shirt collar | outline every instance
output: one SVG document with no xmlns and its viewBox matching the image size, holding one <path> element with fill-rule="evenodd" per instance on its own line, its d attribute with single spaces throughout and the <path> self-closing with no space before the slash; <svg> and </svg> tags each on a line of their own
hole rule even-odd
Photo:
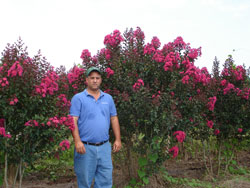
<svg viewBox="0 0 250 188">
<path fill-rule="evenodd" d="M 93 96 L 89 94 L 86 88 L 84 91 L 84 92 L 86 96 Z M 100 93 L 100 97 L 99 98 L 104 96 L 104 92 L 103 91 L 99 89 Z"/>
</svg>

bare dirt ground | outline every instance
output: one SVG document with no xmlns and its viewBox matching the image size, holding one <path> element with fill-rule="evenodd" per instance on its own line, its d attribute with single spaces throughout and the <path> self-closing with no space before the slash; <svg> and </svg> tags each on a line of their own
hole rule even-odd
<svg viewBox="0 0 250 188">
<path fill-rule="evenodd" d="M 183 178 L 196 179 L 210 181 L 206 174 L 206 170 L 204 164 L 201 160 L 193 159 L 188 159 L 180 161 L 172 160 L 168 160 L 165 164 L 168 174 L 173 177 Z M 24 178 L 23 184 L 22 188 L 77 188 L 76 178 L 73 172 L 73 167 L 66 176 L 60 177 L 54 181 L 46 179 L 39 174 L 32 174 Z M 250 174 L 247 174 L 245 179 L 237 178 L 230 176 L 225 177 L 217 182 L 213 183 L 214 187 L 223 188 L 250 188 Z M 182 185 L 175 185 L 175 186 L 167 184 L 167 182 L 162 179 L 160 175 L 157 175 L 150 178 L 150 184 L 144 187 L 149 188 L 158 188 L 171 187 L 176 188 L 189 187 Z M 115 166 L 113 174 L 113 182 L 116 188 L 123 188 L 129 180 L 125 178 L 123 174 L 124 172 L 119 166 Z M 237 160 L 239 165 L 245 167 L 250 168 L 250 151 L 245 151 L 239 155 Z"/>
</svg>

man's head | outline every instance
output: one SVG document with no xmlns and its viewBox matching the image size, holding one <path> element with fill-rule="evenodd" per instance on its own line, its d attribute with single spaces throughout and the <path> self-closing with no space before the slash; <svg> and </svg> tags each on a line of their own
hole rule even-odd
<svg viewBox="0 0 250 188">
<path fill-rule="evenodd" d="M 88 87 L 88 89 L 94 91 L 99 90 L 99 88 L 102 82 L 100 70 L 96 67 L 90 67 L 86 72 L 86 80 Z"/>
<path fill-rule="evenodd" d="M 87 69 L 86 73 L 86 77 L 87 77 L 91 74 L 89 73 L 95 72 L 99 73 L 101 76 L 101 72 L 99 68 L 95 67 L 91 67 Z"/>
</svg>

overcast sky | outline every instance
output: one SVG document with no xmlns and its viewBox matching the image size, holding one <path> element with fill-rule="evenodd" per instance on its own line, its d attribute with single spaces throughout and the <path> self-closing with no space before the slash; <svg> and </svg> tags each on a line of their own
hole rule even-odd
<svg viewBox="0 0 250 188">
<path fill-rule="evenodd" d="M 210 72 L 215 55 L 223 63 L 229 54 L 233 55 L 236 64 L 250 66 L 250 0 L 0 0 L 0 53 L 8 43 L 14 43 L 20 36 L 28 48 L 28 52 L 32 57 L 40 48 L 42 53 L 54 67 L 58 67 L 63 64 L 67 69 L 72 67 L 74 63 L 81 63 L 80 55 L 83 49 L 88 49 L 93 56 L 99 50 L 104 47 L 103 41 L 105 36 L 117 29 L 122 33 L 128 28 L 134 29 L 138 26 L 143 30 L 146 37 L 146 43 L 151 41 L 153 36 L 157 36 L 163 45 L 174 40 L 176 37 L 181 36 L 186 43 L 190 43 L 193 48 L 202 47 L 202 55 L 196 62 L 196 66 L 200 67 L 207 67 Z"/>
</svg>

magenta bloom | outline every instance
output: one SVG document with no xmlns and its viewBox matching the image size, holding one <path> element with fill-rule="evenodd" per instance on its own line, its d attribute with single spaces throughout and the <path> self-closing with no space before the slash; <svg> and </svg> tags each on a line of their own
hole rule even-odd
<svg viewBox="0 0 250 188">
<path fill-rule="evenodd" d="M 58 86 L 57 82 L 59 78 L 58 74 L 54 71 L 49 71 L 46 76 L 47 77 L 43 78 L 40 85 L 35 86 L 36 88 L 35 90 L 37 94 L 41 95 L 42 97 L 46 97 L 46 95 L 53 95 L 57 90 L 58 92 Z"/>
<path fill-rule="evenodd" d="M 115 73 L 114 72 L 111 68 L 106 68 L 105 72 L 107 73 L 107 78 L 108 78 Z"/>
<path fill-rule="evenodd" d="M 17 75 L 21 77 L 23 72 L 23 68 L 22 67 L 18 61 L 16 61 L 11 67 L 8 71 L 8 76 L 12 77 L 17 76 Z"/>
<path fill-rule="evenodd" d="M 74 121 L 72 116 L 68 115 L 67 117 L 61 117 L 59 121 L 60 123 L 60 124 L 64 125 L 70 129 L 72 132 L 75 128 Z"/>
<path fill-rule="evenodd" d="M 173 136 L 176 136 L 176 138 L 178 141 L 178 142 L 182 143 L 185 139 L 186 135 L 185 132 L 181 131 L 177 131 L 173 133 Z"/>
<path fill-rule="evenodd" d="M 144 50 L 144 54 L 146 54 L 150 55 L 154 54 L 156 50 L 155 49 L 152 45 L 148 43 L 149 44 L 145 45 Z"/>
<path fill-rule="evenodd" d="M 64 140 L 58 145 L 60 146 L 62 151 L 63 151 L 70 148 L 70 142 L 68 140 Z"/>
<path fill-rule="evenodd" d="M 233 84 L 229 83 L 228 84 L 224 90 L 223 89 L 224 93 L 223 94 L 225 95 L 231 91 L 229 90 L 234 90 L 235 88 L 235 86 Z"/>
<path fill-rule="evenodd" d="M 201 55 L 201 48 L 197 48 L 199 49 L 190 49 L 189 54 L 188 52 L 188 57 L 192 58 L 190 59 L 195 59 L 199 56 Z"/>
<path fill-rule="evenodd" d="M 0 127 L 0 136 L 1 134 L 4 138 L 5 136 L 5 128 L 4 127 Z"/>
<path fill-rule="evenodd" d="M 182 78 L 182 83 L 184 84 L 188 84 L 189 82 L 189 77 L 190 76 L 186 75 Z"/>
<path fill-rule="evenodd" d="M 220 130 L 216 129 L 214 132 L 215 135 L 218 135 L 220 132 Z"/>
<path fill-rule="evenodd" d="M 213 124 L 214 124 L 212 120 L 208 121 L 207 120 L 207 125 L 209 128 L 213 128 Z"/>
<path fill-rule="evenodd" d="M 178 156 L 179 148 L 176 146 L 175 146 L 170 149 L 169 150 L 170 153 L 173 152 L 173 158 L 177 157 Z"/>
<path fill-rule="evenodd" d="M 80 58 L 84 60 L 85 59 L 91 58 L 91 54 L 88 49 L 84 49 L 86 50 L 83 50 L 81 55 Z"/>
<path fill-rule="evenodd" d="M 217 100 L 216 96 L 212 97 L 211 98 L 210 96 L 209 101 L 207 105 L 209 110 L 212 111 L 214 110 L 214 107 Z"/>
<path fill-rule="evenodd" d="M 133 89 L 136 90 L 140 89 L 141 86 L 144 86 L 144 83 L 142 79 L 138 79 L 136 83 L 133 85 Z"/>
<path fill-rule="evenodd" d="M 5 77 L 1 79 L 0 80 L 0 86 L 4 87 L 8 85 L 9 85 L 9 83 L 6 77 Z"/>
<path fill-rule="evenodd" d="M 134 37 L 138 39 L 143 40 L 145 37 L 144 32 L 140 29 L 142 28 L 138 27 L 137 28 L 134 32 Z"/>
<path fill-rule="evenodd" d="M 242 128 L 238 128 L 238 132 L 241 133 L 242 133 L 243 129 Z"/>
<path fill-rule="evenodd" d="M 153 38 L 151 42 L 152 46 L 156 49 L 158 49 L 161 45 L 160 41 L 156 36 L 154 37 Z"/>
<path fill-rule="evenodd" d="M 227 79 L 226 81 L 225 79 L 221 81 L 221 85 L 224 86 L 227 84 Z"/>
<path fill-rule="evenodd" d="M 167 61 L 164 65 L 164 67 L 163 67 L 165 71 L 172 70 L 172 67 L 173 65 L 171 61 Z"/>
<path fill-rule="evenodd" d="M 23 125 L 33 127 L 35 126 L 36 127 L 40 126 L 39 125 L 39 123 L 35 120 L 30 120 Z"/>
<path fill-rule="evenodd" d="M 6 138 L 11 138 L 11 135 L 10 134 L 6 134 L 5 129 L 4 127 L 0 127 L 0 135 L 1 135 Z"/>
<path fill-rule="evenodd" d="M 121 35 L 120 31 L 118 30 L 114 30 L 112 34 L 105 36 L 104 43 L 106 45 L 114 48 L 115 47 L 116 47 L 124 40 L 122 36 Z"/>
</svg>

